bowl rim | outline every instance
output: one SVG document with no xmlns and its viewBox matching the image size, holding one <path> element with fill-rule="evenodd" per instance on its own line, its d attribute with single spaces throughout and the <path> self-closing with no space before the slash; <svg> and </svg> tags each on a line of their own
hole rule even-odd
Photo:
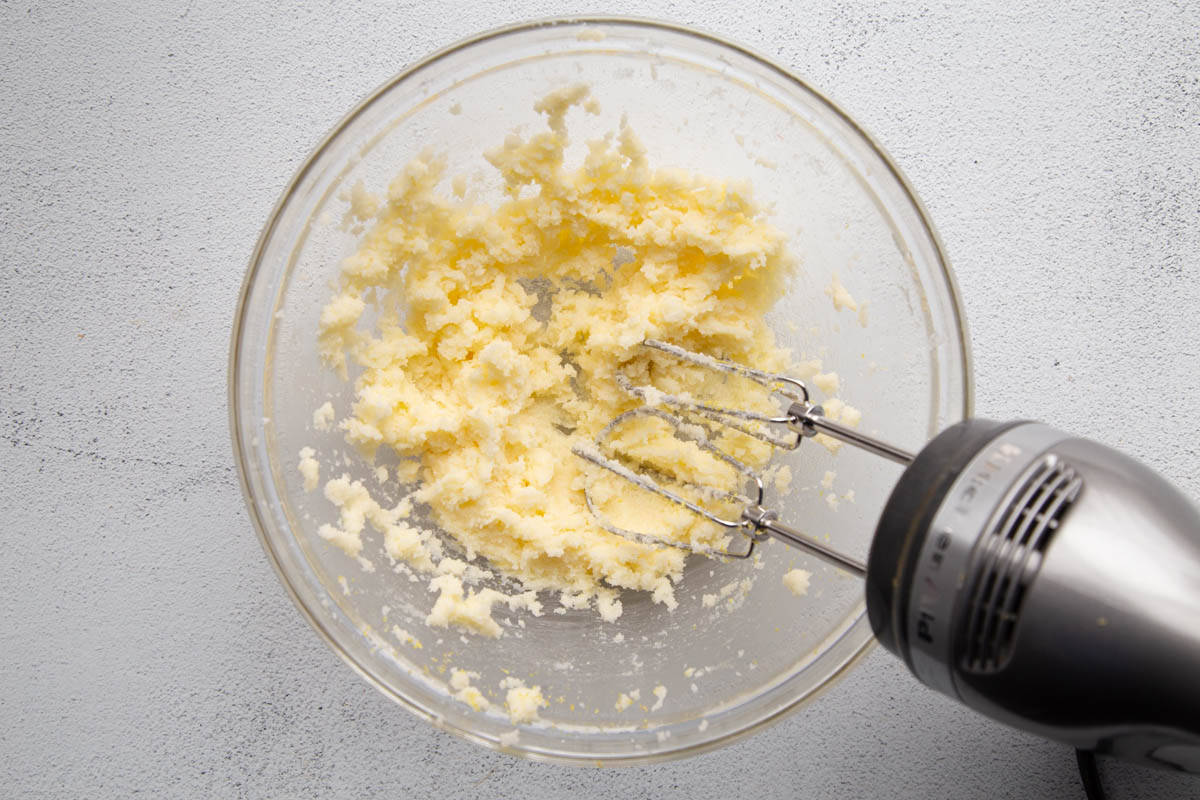
<svg viewBox="0 0 1200 800">
<path fill-rule="evenodd" d="M 688 757 L 715 750 L 759 732 L 822 696 L 864 658 L 876 642 L 872 635 L 852 653 L 817 687 L 764 717 L 705 741 L 651 753 L 607 754 L 595 756 L 566 755 L 506 746 L 448 721 L 391 688 L 343 648 L 314 611 L 304 601 L 286 573 L 271 538 L 249 475 L 245 444 L 240 437 L 242 414 L 238 406 L 240 350 L 251 288 L 259 273 L 264 249 L 276 229 L 282 209 L 328 147 L 351 122 L 388 90 L 429 66 L 478 43 L 542 28 L 605 25 L 640 27 L 688 36 L 735 52 L 763 66 L 821 102 L 867 144 L 885 166 L 916 213 L 922 227 L 932 243 L 958 333 L 963 384 L 962 418 L 973 416 L 975 393 L 971 340 L 959 287 L 942 241 L 922 201 L 904 173 L 878 141 L 834 101 L 797 74 L 751 48 L 701 28 L 648 17 L 583 15 L 538 18 L 486 30 L 447 45 L 410 64 L 376 87 L 341 117 L 308 154 L 275 201 L 256 241 L 239 292 L 230 338 L 227 377 L 228 423 L 236 468 L 246 508 L 265 555 L 294 605 L 330 649 L 376 689 L 434 727 L 490 749 L 537 761 L 578 765 L 641 765 Z M 847 636 L 865 618 L 865 609 L 842 633 Z"/>
</svg>

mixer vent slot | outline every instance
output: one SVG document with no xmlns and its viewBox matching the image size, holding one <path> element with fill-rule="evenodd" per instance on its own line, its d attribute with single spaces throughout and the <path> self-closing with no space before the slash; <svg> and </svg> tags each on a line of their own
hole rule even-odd
<svg viewBox="0 0 1200 800">
<path fill-rule="evenodd" d="M 1066 512 L 1081 491 L 1082 481 L 1073 468 L 1053 454 L 1048 454 L 1026 472 L 1006 505 L 993 519 L 990 529 L 979 542 L 970 571 L 975 577 L 967 605 L 965 647 L 961 663 L 964 670 L 976 674 L 988 674 L 1001 671 L 1008 664 L 1025 594 L 1041 565 L 1045 551 Z"/>
</svg>

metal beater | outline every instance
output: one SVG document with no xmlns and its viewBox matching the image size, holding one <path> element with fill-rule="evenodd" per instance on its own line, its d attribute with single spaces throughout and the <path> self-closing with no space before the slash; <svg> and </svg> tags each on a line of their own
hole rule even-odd
<svg viewBox="0 0 1200 800">
<path fill-rule="evenodd" d="M 619 372 L 615 378 L 627 393 L 653 403 L 620 416 L 602 430 L 594 445 L 573 448 L 579 457 L 731 531 L 744 548 L 700 549 L 612 523 L 587 491 L 588 504 L 602 526 L 618 535 L 723 557 L 747 558 L 757 542 L 773 536 L 865 579 L 867 611 L 875 636 L 926 684 L 995 719 L 1086 750 L 1200 774 L 1200 513 L 1188 498 L 1147 467 L 1108 447 L 1034 422 L 967 419 L 942 432 L 914 455 L 827 418 L 800 380 L 695 353 L 662 341 L 647 340 L 643 346 L 681 361 L 755 382 L 782 401 L 780 413 L 727 408 L 638 386 Z M 866 563 L 782 523 L 764 504 L 764 481 L 751 469 L 722 451 L 691 418 L 728 427 L 780 448 L 795 448 L 806 438 L 823 434 L 906 466 L 881 513 Z M 639 414 L 670 424 L 676 435 L 726 463 L 746 480 L 743 488 L 672 486 L 669 478 L 609 451 L 610 437 L 618 427 Z M 742 510 L 736 515 L 720 514 L 702 501 L 705 497 Z"/>
<path fill-rule="evenodd" d="M 718 451 L 706 437 L 698 436 L 686 429 L 681 418 L 653 408 L 642 407 L 615 418 L 597 436 L 595 448 L 575 446 L 575 454 L 639 486 L 688 509 L 722 527 L 745 535 L 745 548 L 716 551 L 696 547 L 613 525 L 598 509 L 589 490 L 586 494 L 589 507 L 606 530 L 641 542 L 672 546 L 712 555 L 743 559 L 752 556 L 755 544 L 771 536 L 808 551 L 860 577 L 866 576 L 866 564 L 778 521 L 778 513 L 763 507 L 764 487 L 761 479 L 747 466 Z M 826 418 L 822 407 L 811 403 L 806 385 L 796 378 L 762 371 L 733 362 L 723 361 L 657 340 L 646 340 L 642 345 L 685 362 L 744 378 L 760 385 L 790 403 L 785 413 L 775 415 L 741 409 L 719 407 L 660 392 L 654 399 L 662 405 L 699 416 L 784 449 L 796 449 L 803 440 L 822 433 L 906 466 L 913 461 L 914 455 Z M 728 463 L 753 481 L 753 488 L 737 520 L 722 516 L 664 486 L 653 476 L 641 473 L 604 454 L 604 445 L 610 434 L 632 417 L 640 414 L 653 415 L 673 426 L 680 440 L 691 441 Z M 636 386 L 620 371 L 615 379 L 627 393 L 644 400 L 649 395 L 645 387 Z"/>
</svg>

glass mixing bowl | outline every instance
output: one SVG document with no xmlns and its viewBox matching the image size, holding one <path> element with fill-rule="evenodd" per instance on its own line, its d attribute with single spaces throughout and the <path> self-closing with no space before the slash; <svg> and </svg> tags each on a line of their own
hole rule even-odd
<svg viewBox="0 0 1200 800">
<path fill-rule="evenodd" d="M 652 162 L 725 179 L 746 179 L 803 264 L 769 317 L 781 342 L 841 373 L 843 398 L 863 411 L 863 428 L 913 449 L 971 411 L 971 381 L 965 324 L 949 266 L 917 197 L 885 154 L 843 111 L 797 78 L 759 56 L 709 35 L 659 23 L 629 20 L 558 20 L 503 29 L 460 43 L 401 73 L 347 115 L 300 169 L 271 215 L 249 265 L 232 334 L 230 388 L 232 438 L 248 507 L 269 558 L 299 608 L 332 649 L 384 693 L 437 726 L 475 742 L 529 757 L 581 763 L 638 763 L 695 753 L 752 732 L 813 697 L 858 660 L 872 640 L 860 581 L 780 543 L 766 543 L 760 565 L 692 558 L 677 592 L 681 607 L 671 613 L 637 593 L 625 592 L 623 617 L 606 624 L 591 610 L 505 617 L 506 635 L 494 640 L 424 625 L 433 598 L 425 586 L 384 568 L 369 573 L 318 535 L 318 526 L 337 517 L 320 491 L 305 493 L 296 463 L 302 446 L 321 452 L 324 478 L 335 470 L 370 483 L 371 469 L 333 433 L 313 430 L 312 411 L 327 400 L 346 414 L 353 389 L 321 365 L 316 350 L 316 323 L 342 259 L 355 250 L 359 237 L 344 224 L 349 188 L 360 182 L 377 193 L 418 152 L 430 146 L 447 155 L 450 174 L 491 175 L 482 154 L 515 128 L 544 126 L 531 105 L 549 90 L 581 81 L 590 85 L 603 110 L 599 117 L 572 112 L 569 163 L 578 158 L 585 140 L 617 128 L 623 114 L 646 145 Z M 846 447 L 836 457 L 811 442 L 782 457 L 795 473 L 790 493 L 768 492 L 781 517 L 864 557 L 877 517 L 900 468 Z M 504 714 L 501 681 L 510 674 L 540 687 L 549 704 L 535 724 L 514 726 Z M 451 666 L 480 674 L 473 682 L 493 703 L 492 711 L 475 711 L 446 690 Z M 836 311 L 826 291 L 835 273 L 867 312 Z M 782 583 L 782 574 L 796 566 L 813 572 L 808 595 L 796 598 Z M 753 582 L 707 607 L 700 599 L 744 578 Z M 637 690 L 641 698 L 623 712 L 614 707 L 618 694 Z M 394 625 L 415 636 L 422 649 L 401 643 L 393 634 Z M 820 486 L 827 470 L 836 473 L 831 491 Z M 378 553 L 379 542 L 366 533 L 368 552 Z M 836 510 L 825 495 L 832 491 L 842 498 Z M 660 685 L 668 691 L 660 704 L 652 691 Z"/>
</svg>

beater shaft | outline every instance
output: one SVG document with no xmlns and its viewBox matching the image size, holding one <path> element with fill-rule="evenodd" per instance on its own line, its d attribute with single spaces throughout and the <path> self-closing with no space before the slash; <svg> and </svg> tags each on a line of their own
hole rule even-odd
<svg viewBox="0 0 1200 800">
<path fill-rule="evenodd" d="M 794 420 L 789 424 L 804 436 L 809 437 L 822 433 L 828 436 L 905 466 L 909 465 L 915 457 L 912 453 L 833 421 L 824 416 L 821 406 L 810 405 L 805 401 L 797 401 L 788 409 L 788 415 Z"/>
<path fill-rule="evenodd" d="M 811 537 L 778 521 L 776 513 L 759 507 L 746 509 L 742 516 L 753 525 L 756 532 L 765 532 L 790 545 L 807 551 L 859 577 L 866 577 L 866 566 L 865 562 L 838 551 Z"/>
</svg>

